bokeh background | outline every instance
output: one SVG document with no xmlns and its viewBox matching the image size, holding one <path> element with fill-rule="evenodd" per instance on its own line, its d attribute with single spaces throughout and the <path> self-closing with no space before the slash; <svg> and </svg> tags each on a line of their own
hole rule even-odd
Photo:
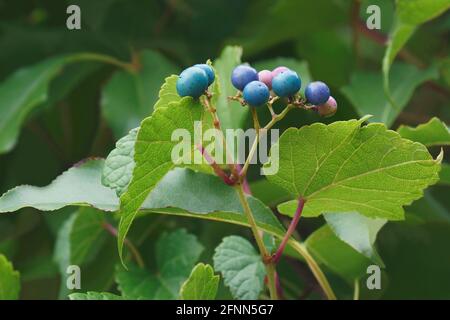
<svg viewBox="0 0 450 320">
<path fill-rule="evenodd" d="M 0 153 L 0 194 L 20 184 L 44 186 L 69 167 L 86 157 L 106 157 L 113 148 L 115 141 L 149 115 L 165 77 L 193 64 L 216 59 L 228 44 L 243 47 L 243 60 L 257 66 L 266 66 L 286 62 L 308 69 L 312 78 L 328 83 L 339 105 L 338 113 L 331 119 L 320 119 L 316 115 L 303 112 L 294 113 L 280 124 L 281 129 L 321 121 L 326 122 L 356 118 L 373 106 L 381 108 L 389 103 L 382 91 L 381 65 L 385 50 L 385 43 L 395 19 L 395 2 L 388 0 L 354 1 L 348 0 L 133 0 L 90 0 L 68 1 L 20 0 L 14 1 L 0 0 L 0 85 L 13 73 L 55 56 L 87 53 L 110 57 L 116 62 L 139 63 L 144 55 L 147 72 L 142 83 L 143 92 L 133 93 L 133 81 L 138 81 L 116 65 L 87 59 L 64 66 L 51 77 L 46 97 L 28 112 L 18 109 L 14 112 L 24 118 L 17 141 Z M 361 292 L 362 298 L 450 298 L 450 188 L 442 184 L 429 189 L 424 199 L 407 208 L 407 223 L 390 223 L 381 231 L 377 245 L 386 266 L 387 286 L 378 292 Z M 406 86 L 396 90 L 405 108 L 388 125 L 395 129 L 401 124 L 416 126 L 436 116 L 446 123 L 450 123 L 450 63 L 449 56 L 450 16 L 448 12 L 421 26 L 398 56 L 391 76 Z M 0 214 L 0 252 L 8 257 L 21 273 L 22 288 L 21 298 L 58 299 L 60 284 L 60 274 L 53 255 L 58 230 L 74 209 L 70 208 L 49 213 L 41 213 L 33 209 L 23 209 L 17 214 Z M 249 235 L 248 231 L 238 227 L 181 218 L 147 217 L 133 228 L 130 238 L 137 240 L 144 233 L 148 236 L 139 243 L 150 266 L 154 241 L 162 231 L 183 227 L 196 234 L 205 246 L 204 260 L 208 260 L 223 236 L 231 234 Z M 284 261 L 281 267 L 286 298 L 296 299 L 322 298 L 308 269 L 299 261 Z M 111 237 L 90 263 L 86 283 L 88 288 L 99 291 L 114 290 L 112 269 L 117 262 L 115 240 Z M 81 7 L 82 30 L 66 30 L 66 8 L 71 3 Z M 381 6 L 381 30 L 368 30 L 365 26 L 367 7 L 370 3 Z M 351 298 L 352 287 L 331 272 L 330 277 L 340 296 Z M 298 233 L 304 238 L 323 223 L 322 219 L 309 219 L 301 222 Z M 269 203 L 271 191 L 255 185 L 257 195 Z M 6 101 L 0 98 L 0 121 L 8 119 Z M 20 100 L 25 93 L 10 87 L 10 94 Z M 225 288 L 221 288 L 221 297 L 226 298 L 230 295 Z M 257 179 L 257 171 L 253 169 L 251 177 Z"/>
</svg>

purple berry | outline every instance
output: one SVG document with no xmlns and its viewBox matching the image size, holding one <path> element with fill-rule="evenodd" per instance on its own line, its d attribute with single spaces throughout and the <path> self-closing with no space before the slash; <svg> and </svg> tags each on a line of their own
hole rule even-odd
<svg viewBox="0 0 450 320">
<path fill-rule="evenodd" d="M 271 71 L 267 70 L 263 70 L 258 73 L 258 74 L 259 81 L 263 82 L 270 90 L 272 87 L 272 82 L 273 76 Z"/>
<path fill-rule="evenodd" d="M 337 111 L 337 103 L 335 99 L 331 96 L 330 96 L 327 102 L 324 104 L 317 106 L 317 110 L 320 116 L 329 117 L 334 115 Z"/>
<path fill-rule="evenodd" d="M 251 106 L 257 107 L 267 103 L 270 97 L 270 93 L 269 89 L 266 84 L 260 81 L 252 81 L 246 85 L 243 91 L 243 97 L 246 102 Z"/>
<path fill-rule="evenodd" d="M 330 96 L 330 90 L 326 84 L 320 81 L 315 81 L 317 82 L 312 82 L 306 87 L 305 91 L 305 95 L 308 102 L 314 105 L 319 105 L 323 104 L 327 102 Z"/>
<path fill-rule="evenodd" d="M 243 90 L 247 84 L 253 81 L 258 81 L 258 74 L 255 69 L 249 66 L 245 65 L 240 65 L 233 70 L 231 77 L 231 81 L 234 87 L 242 92 Z"/>
</svg>

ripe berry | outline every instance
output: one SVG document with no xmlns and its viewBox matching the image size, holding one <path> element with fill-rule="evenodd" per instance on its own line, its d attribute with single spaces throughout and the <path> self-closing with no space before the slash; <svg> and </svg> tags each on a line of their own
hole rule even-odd
<svg viewBox="0 0 450 320">
<path fill-rule="evenodd" d="M 251 106 L 259 106 L 264 104 L 268 102 L 270 96 L 270 92 L 268 87 L 267 86 L 267 85 L 260 81 L 252 81 L 246 85 L 243 91 L 243 97 L 246 102 Z"/>
<path fill-rule="evenodd" d="M 258 73 L 258 74 L 259 81 L 263 82 L 270 90 L 272 87 L 272 82 L 273 76 L 271 71 L 265 70 L 263 70 Z"/>
<path fill-rule="evenodd" d="M 277 76 L 279 74 L 284 71 L 286 71 L 290 70 L 289 68 L 282 66 L 280 66 L 276 68 L 272 71 L 272 76 L 273 78 Z"/>
<path fill-rule="evenodd" d="M 308 102 L 314 105 L 319 105 L 323 104 L 327 102 L 330 96 L 330 91 L 328 87 L 325 83 L 318 81 L 308 84 L 308 85 L 305 90 L 305 95 Z"/>
<path fill-rule="evenodd" d="M 204 71 L 206 72 L 208 79 L 208 86 L 210 85 L 214 82 L 215 78 L 215 74 L 213 69 L 210 65 L 206 64 L 197 64 L 193 66 L 196 67 L 200 68 Z"/>
<path fill-rule="evenodd" d="M 272 88 L 275 93 L 280 97 L 291 97 L 295 95 L 299 91 L 301 87 L 301 80 L 297 73 L 293 71 L 289 70 L 281 72 L 273 78 L 272 83 Z"/>
<path fill-rule="evenodd" d="M 336 113 L 337 109 L 337 103 L 335 99 L 331 96 L 330 96 L 328 100 L 325 104 L 319 105 L 317 108 L 318 114 L 325 117 L 329 117 L 332 116 Z"/>
<path fill-rule="evenodd" d="M 179 77 L 176 84 L 176 88 L 178 93 L 181 97 L 190 96 L 194 98 L 198 98 L 204 93 L 208 86 L 208 77 L 205 71 L 198 67 L 189 67 L 182 72 Z"/>
<path fill-rule="evenodd" d="M 245 65 L 240 65 L 233 70 L 231 77 L 231 81 L 234 87 L 239 90 L 242 91 L 248 83 L 259 80 L 258 79 L 258 75 L 255 69 L 249 66 Z"/>
</svg>

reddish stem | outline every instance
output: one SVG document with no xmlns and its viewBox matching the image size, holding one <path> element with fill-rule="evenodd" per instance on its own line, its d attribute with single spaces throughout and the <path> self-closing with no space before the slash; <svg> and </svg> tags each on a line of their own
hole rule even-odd
<svg viewBox="0 0 450 320">
<path fill-rule="evenodd" d="M 243 176 L 242 179 L 242 186 L 245 193 L 249 195 L 252 195 L 252 193 L 246 176 Z M 242 166 L 240 164 L 236 164 L 236 168 L 239 173 L 239 177 L 241 174 Z"/>
<path fill-rule="evenodd" d="M 198 144 L 197 147 L 200 152 L 205 159 L 208 163 L 213 169 L 217 176 L 221 178 L 227 185 L 235 185 L 235 181 L 230 178 L 220 167 L 215 161 L 208 153 L 205 149 L 201 144 Z"/>
<path fill-rule="evenodd" d="M 286 246 L 288 241 L 295 230 L 296 228 L 302 213 L 306 200 L 301 197 L 300 197 L 298 201 L 298 205 L 295 214 L 283 239 L 279 247 L 274 255 L 273 254 L 272 261 L 273 263 L 277 263 L 281 257 L 284 250 Z"/>
</svg>

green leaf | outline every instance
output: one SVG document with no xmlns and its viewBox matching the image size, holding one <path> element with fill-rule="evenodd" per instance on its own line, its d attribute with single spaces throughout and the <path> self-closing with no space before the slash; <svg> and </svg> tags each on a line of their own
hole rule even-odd
<svg viewBox="0 0 450 320">
<path fill-rule="evenodd" d="M 190 275 L 188 279 L 182 286 L 180 290 L 180 295 L 181 299 L 186 300 L 214 300 L 216 296 L 220 279 L 220 276 L 214 274 L 214 270 L 211 265 L 200 263 L 195 266 Z"/>
<path fill-rule="evenodd" d="M 344 94 L 350 101 L 360 116 L 368 114 L 374 115 L 371 121 L 385 123 L 387 127 L 391 126 L 399 114 L 409 101 L 415 89 L 424 82 L 429 80 L 438 78 L 438 69 L 434 66 L 424 70 L 420 70 L 413 66 L 399 63 L 393 66 L 391 74 L 391 94 L 392 98 L 395 102 L 396 108 L 391 106 L 384 93 L 382 75 L 378 73 L 372 73 L 365 71 L 359 71 L 353 74 L 349 84 L 341 89 Z"/>
<path fill-rule="evenodd" d="M 167 106 L 172 102 L 177 102 L 181 100 L 181 98 L 178 94 L 176 88 L 176 83 L 178 79 L 178 75 L 172 75 L 168 77 L 167 77 L 159 92 L 159 99 L 156 103 L 154 107 L 155 110 L 161 107 L 163 107 Z"/>
<path fill-rule="evenodd" d="M 450 145 L 450 131 L 446 124 L 434 116 L 430 121 L 424 124 L 420 124 L 415 128 L 409 126 L 401 125 L 396 131 L 404 138 L 421 143 L 428 147 L 432 146 L 445 145 Z"/>
<path fill-rule="evenodd" d="M 2 106 L 0 110 L 0 154 L 10 151 L 16 143 L 22 125 L 31 111 L 47 100 L 47 94 L 49 83 L 58 73 L 67 61 L 66 57 L 58 57 L 49 59 L 26 68 L 20 69 L 10 76 L 0 84 L 0 105 Z"/>
<path fill-rule="evenodd" d="M 307 61 L 299 61 L 295 59 L 289 58 L 276 58 L 272 59 L 263 61 L 256 63 L 254 67 L 258 70 L 264 70 L 262 69 L 272 70 L 280 66 L 284 66 L 298 73 L 301 79 L 302 83 L 301 93 L 303 94 L 307 84 L 312 81 L 312 77 L 311 77 Z"/>
<path fill-rule="evenodd" d="M 118 246 L 120 258 L 122 255 L 123 241 L 138 211 L 149 194 L 155 186 L 166 174 L 171 169 L 175 166 L 176 159 L 172 159 L 171 154 L 173 148 L 179 141 L 172 141 L 172 134 L 174 130 L 183 129 L 190 133 L 190 137 L 194 137 L 194 122 L 203 120 L 204 109 L 200 102 L 191 98 L 187 97 L 178 102 L 169 104 L 169 106 L 156 109 L 152 116 L 144 120 L 141 125 L 135 146 L 135 161 L 136 165 L 133 171 L 133 176 L 127 191 L 121 196 L 119 232 L 118 237 Z M 195 146 L 192 146 L 191 155 L 193 154 Z"/>
<path fill-rule="evenodd" d="M 437 182 L 442 154 L 434 161 L 425 146 L 401 138 L 399 134 L 386 128 L 383 124 L 374 123 L 361 127 L 364 118 L 360 120 L 341 121 L 326 125 L 318 123 L 298 129 L 290 128 L 284 132 L 277 143 L 272 148 L 271 153 L 280 156 L 270 161 L 278 161 L 279 168 L 278 173 L 266 177 L 271 181 L 288 190 L 296 199 L 301 196 L 307 200 L 303 213 L 304 217 L 314 217 L 324 213 L 357 212 L 371 218 L 381 218 L 391 220 L 400 220 L 404 218 L 404 212 L 402 207 L 421 197 L 426 187 Z M 294 200 L 281 204 L 278 208 L 282 213 L 293 216 L 298 202 Z"/>
<path fill-rule="evenodd" d="M 214 96 L 213 97 L 221 124 L 222 130 L 241 128 L 243 125 L 248 113 L 248 108 L 243 108 L 238 102 L 229 100 L 227 96 L 234 96 L 237 91 L 232 85 L 230 80 L 233 69 L 237 66 L 241 64 L 242 48 L 235 46 L 227 46 L 222 52 L 219 58 L 214 63 L 214 68 L 216 72 L 216 80 L 212 87 Z"/>
<path fill-rule="evenodd" d="M 387 220 L 383 219 L 371 219 L 357 213 L 330 213 L 328 214 L 324 214 L 325 219 L 332 230 L 338 238 L 345 242 L 357 251 L 367 257 L 380 266 L 385 266 L 374 247 L 377 235 L 381 228 L 386 224 Z"/>
<path fill-rule="evenodd" d="M 213 257 L 214 263 L 214 268 L 218 271 L 222 273 L 224 279 L 225 285 L 229 287 L 234 298 L 244 300 L 257 300 L 263 288 L 265 273 L 265 268 L 260 256 L 249 241 L 239 236 L 230 236 L 223 239 L 221 244 L 215 249 L 215 253 Z"/>
<path fill-rule="evenodd" d="M 351 284 L 353 284 L 353 280 L 363 277 L 366 273 L 367 267 L 373 264 L 373 262 L 365 256 L 355 250 L 355 249 L 345 242 L 339 239 L 331 229 L 329 225 L 325 225 L 312 233 L 307 239 L 305 243 L 308 250 L 319 263 L 325 266 L 330 270 L 345 279 Z"/>
<path fill-rule="evenodd" d="M 57 178 L 49 185 L 45 187 L 37 187 L 24 185 L 12 189 L 4 194 L 0 199 L 0 212 L 9 212 L 16 211 L 25 207 L 32 207 L 44 211 L 49 211 L 56 210 L 69 205 L 79 205 L 77 206 L 89 205 L 104 211 L 112 211 L 117 209 L 118 205 L 118 200 L 113 190 L 101 185 L 101 176 L 104 160 L 89 160 L 69 169 Z"/>
<path fill-rule="evenodd" d="M 446 163 L 443 163 L 442 166 L 440 174 L 440 179 L 439 183 L 442 184 L 446 185 L 450 185 L 450 165 Z"/>
<path fill-rule="evenodd" d="M 383 61 L 383 67 L 382 65 L 385 92 L 388 96 L 393 98 L 389 76 L 391 66 L 396 56 L 415 32 L 418 26 L 432 19 L 446 11 L 450 6 L 449 0 L 435 0 L 431 1 L 427 0 L 397 0 L 397 18 L 392 31 L 390 37 Z M 392 108 L 397 107 L 394 98 Z"/>
<path fill-rule="evenodd" d="M 105 292 L 94 292 L 90 291 L 86 293 L 73 293 L 69 295 L 70 300 L 123 300 L 123 298 L 122 297 L 111 293 Z"/>
<path fill-rule="evenodd" d="M 20 286 L 20 277 L 19 272 L 14 270 L 11 261 L 10 263 L 4 255 L 0 254 L 0 300 L 16 300 L 19 298 Z"/>
<path fill-rule="evenodd" d="M 138 126 L 142 119 L 150 115 L 153 111 L 153 106 L 157 101 L 158 93 L 166 75 L 169 74 L 177 73 L 177 67 L 162 55 L 156 52 L 146 50 L 141 53 L 139 61 L 140 65 L 140 69 L 137 73 L 133 73 L 126 71 L 117 71 L 107 84 L 103 90 L 101 104 L 103 113 L 117 138 L 125 135 L 130 130 Z"/>
<path fill-rule="evenodd" d="M 146 270 L 133 266 L 128 270 L 124 270 L 122 266 L 118 266 L 116 273 L 116 280 L 120 290 L 125 298 L 132 299 L 177 299 L 181 285 L 188 278 L 191 271 L 203 250 L 203 246 L 198 241 L 194 235 L 187 233 L 185 229 L 180 229 L 171 233 L 162 235 L 158 240 L 156 244 L 156 261 L 158 274 L 153 275 Z"/>
<path fill-rule="evenodd" d="M 102 184 L 115 190 L 118 196 L 119 196 L 125 192 L 130 182 L 135 165 L 134 158 L 134 147 L 139 128 L 134 128 L 127 135 L 116 142 L 116 148 L 110 153 L 105 161 L 102 176 Z"/>
</svg>

